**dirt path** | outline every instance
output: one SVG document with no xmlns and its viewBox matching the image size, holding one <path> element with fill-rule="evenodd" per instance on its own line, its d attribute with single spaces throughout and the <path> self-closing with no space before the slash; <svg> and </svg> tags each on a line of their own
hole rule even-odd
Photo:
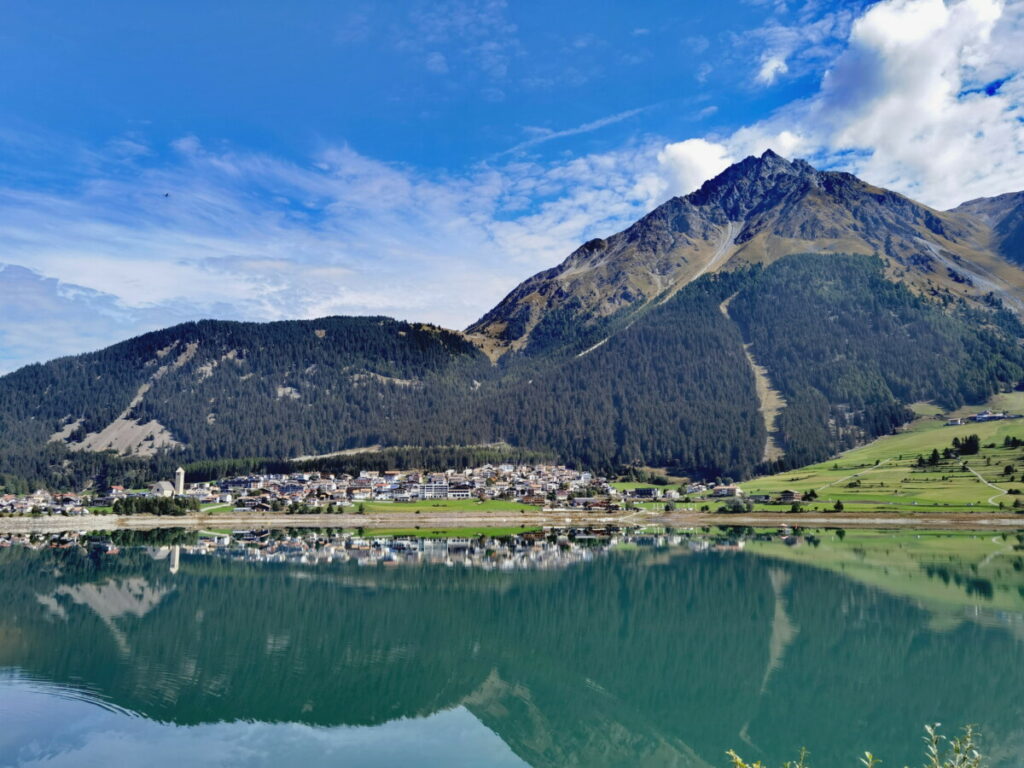
<svg viewBox="0 0 1024 768">
<path fill-rule="evenodd" d="M 603 345 L 608 341 L 610 337 L 606 337 L 600 341 L 583 351 L 577 354 L 577 357 L 580 358 L 599 348 Z"/>
<path fill-rule="evenodd" d="M 662 298 L 658 301 L 658 305 L 662 305 L 671 300 L 682 287 L 695 281 L 708 272 L 713 272 L 723 265 L 730 254 L 730 250 L 735 244 L 735 238 L 742 226 L 730 221 L 725 227 L 715 252 L 711 257 L 694 275 L 679 279 L 661 294 Z"/>
<path fill-rule="evenodd" d="M 815 491 L 820 491 L 846 481 L 866 474 L 882 466 L 892 460 L 891 457 L 881 461 L 877 464 L 864 470 L 839 479 L 820 487 Z"/>
<path fill-rule="evenodd" d="M 744 343 L 743 347 L 746 358 L 755 378 L 755 385 L 761 414 L 766 428 L 767 438 L 762 457 L 762 461 L 775 461 L 785 454 L 778 440 L 778 416 L 788 403 L 779 391 L 772 386 L 767 369 L 756 361 L 751 350 L 752 344 Z M 729 311 L 729 306 L 737 294 L 733 294 L 720 304 L 719 309 L 726 318 L 732 321 Z"/>
</svg>

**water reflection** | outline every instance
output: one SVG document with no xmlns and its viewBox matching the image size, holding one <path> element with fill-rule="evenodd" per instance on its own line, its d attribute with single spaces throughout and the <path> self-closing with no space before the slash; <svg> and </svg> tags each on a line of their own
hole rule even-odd
<svg viewBox="0 0 1024 768">
<path fill-rule="evenodd" d="M 958 559 L 929 541 L 911 579 L 898 551 L 876 568 L 871 540 L 825 533 L 791 542 L 747 534 L 579 532 L 510 539 L 458 539 L 452 546 L 409 541 L 398 547 L 367 537 L 249 535 L 203 542 L 177 531 L 178 540 L 76 542 L 0 550 L 4 612 L 0 617 L 0 664 L 12 676 L 0 685 L 0 717 L 7 723 L 0 751 L 28 764 L 35 748 L 48 755 L 76 755 L 97 733 L 110 732 L 155 754 L 163 738 L 211 757 L 234 744 L 259 745 L 213 764 L 326 764 L 371 765 L 384 744 L 414 765 L 490 764 L 621 766 L 723 765 L 724 750 L 733 746 L 748 755 L 779 762 L 805 743 L 820 765 L 848 764 L 864 748 L 883 753 L 889 764 L 916 762 L 918 732 L 923 722 L 980 723 L 996 753 L 996 765 L 1017 765 L 1024 750 L 1024 647 L 1016 632 L 1021 616 L 1012 539 L 989 547 L 1002 553 L 979 568 L 990 551 L 972 543 Z M 926 571 L 938 557 L 949 573 L 971 573 L 992 583 L 991 596 L 958 588 L 959 602 L 947 600 L 948 583 Z M 49 706 L 55 689 L 111 704 L 113 712 L 65 698 Z M 370 746 L 350 753 L 355 739 Z"/>
<path fill-rule="evenodd" d="M 527 765 L 465 708 L 448 709 L 423 718 L 395 720 L 378 727 L 319 727 L 298 723 L 224 722 L 182 726 L 132 716 L 107 708 L 100 708 L 79 696 L 69 695 L 69 689 L 20 679 L 3 681 L 0 709 L 5 727 L 0 730 L 0 764 L 54 768 L 113 765 L 176 768 L 183 766 L 306 766 L 371 765 L 383 768 L 405 768 L 410 765 L 452 768 L 476 768 L 485 754 L 487 765 L 499 768 L 520 768 Z"/>
</svg>

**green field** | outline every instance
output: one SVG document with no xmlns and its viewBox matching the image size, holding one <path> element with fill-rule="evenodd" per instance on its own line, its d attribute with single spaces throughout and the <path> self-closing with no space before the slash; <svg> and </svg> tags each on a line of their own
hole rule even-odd
<svg viewBox="0 0 1024 768">
<path fill-rule="evenodd" d="M 422 529 L 418 528 L 408 529 L 366 529 L 365 536 L 388 536 L 395 537 L 404 536 L 426 538 L 465 538 L 482 536 L 499 537 L 538 531 L 542 529 L 535 526 L 520 526 L 516 527 L 467 527 L 436 529 Z"/>
<path fill-rule="evenodd" d="M 205 514 L 213 514 L 233 511 L 234 507 L 234 504 L 208 504 L 201 507 L 200 511 Z"/>
<path fill-rule="evenodd" d="M 388 513 L 393 512 L 414 513 L 418 510 L 424 513 L 453 512 L 505 512 L 538 511 L 542 508 L 511 501 L 488 500 L 483 502 L 473 499 L 464 500 L 454 499 L 452 500 L 435 500 L 412 502 L 354 502 L 353 506 L 347 506 L 343 508 L 344 515 L 355 513 L 361 505 L 364 513 Z"/>
<path fill-rule="evenodd" d="M 814 489 L 819 498 L 804 505 L 810 511 L 831 509 L 837 500 L 842 501 L 846 511 L 961 512 L 989 512 L 1000 509 L 1015 510 L 1015 502 L 1024 511 L 1024 489 L 1024 448 L 1003 448 L 1004 437 L 1013 437 L 1024 440 L 1024 420 L 1007 420 L 946 427 L 946 417 L 931 405 L 915 406 L 919 416 L 906 430 L 844 453 L 834 459 L 776 475 L 760 477 L 741 484 L 746 495 L 762 493 L 774 495 L 788 489 L 806 493 Z M 982 447 L 978 454 L 942 460 L 935 466 L 917 467 L 918 456 L 928 458 L 933 449 L 949 448 L 954 438 L 962 440 L 973 433 L 979 436 Z M 1024 412 L 1024 393 L 1010 393 L 996 397 L 989 406 L 1017 412 Z M 979 411 L 979 406 L 963 410 L 964 414 Z M 961 461 L 966 461 L 969 469 L 961 469 Z M 1005 474 L 1007 464 L 1014 470 Z"/>
<path fill-rule="evenodd" d="M 836 531 L 826 530 L 815 534 L 819 541 L 817 547 L 805 543 L 792 547 L 779 542 L 747 541 L 746 552 L 788 560 L 831 570 L 896 595 L 914 598 L 953 625 L 964 617 L 964 605 L 983 605 L 986 609 L 1020 612 L 1024 606 L 1024 532 L 1004 533 L 849 530 L 840 535 Z"/>
</svg>

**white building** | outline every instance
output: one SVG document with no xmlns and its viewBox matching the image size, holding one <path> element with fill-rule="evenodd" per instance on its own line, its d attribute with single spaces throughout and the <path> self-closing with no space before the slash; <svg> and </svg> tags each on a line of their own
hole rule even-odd
<svg viewBox="0 0 1024 768">
<path fill-rule="evenodd" d="M 448 499 L 449 485 L 446 483 L 437 483 L 429 482 L 416 485 L 416 494 L 419 499 Z"/>
<path fill-rule="evenodd" d="M 173 496 L 175 491 L 171 483 L 167 481 L 159 481 L 151 486 L 150 495 L 156 497 L 169 498 Z"/>
</svg>

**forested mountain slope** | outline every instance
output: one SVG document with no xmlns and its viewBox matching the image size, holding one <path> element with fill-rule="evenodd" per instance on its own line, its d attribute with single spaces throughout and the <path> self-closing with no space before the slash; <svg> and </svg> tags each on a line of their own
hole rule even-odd
<svg viewBox="0 0 1024 768">
<path fill-rule="evenodd" d="M 453 377 L 444 390 L 470 389 L 474 370 L 491 368 L 484 355 L 455 332 L 376 317 L 352 318 L 330 317 L 312 321 L 288 321 L 262 324 L 213 321 L 183 324 L 123 342 L 101 351 L 28 366 L 0 379 L 0 472 L 18 476 L 62 478 L 61 466 L 93 463 L 98 452 L 157 457 L 170 452 L 179 460 L 255 456 L 283 457 L 377 443 L 396 421 L 409 425 L 408 409 L 437 378 Z M 419 435 L 412 431 L 405 442 L 418 442 Z"/>
</svg>

